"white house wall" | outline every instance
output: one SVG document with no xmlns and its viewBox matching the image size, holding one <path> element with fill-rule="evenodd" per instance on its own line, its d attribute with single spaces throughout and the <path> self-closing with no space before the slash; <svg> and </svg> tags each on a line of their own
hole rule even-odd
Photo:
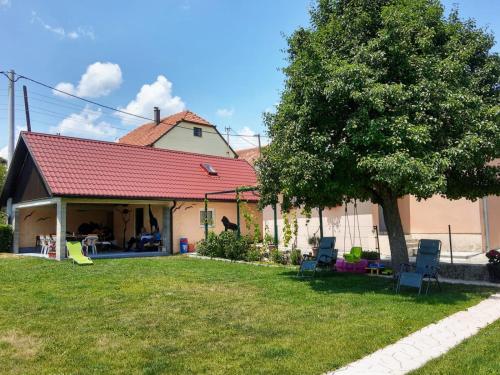
<svg viewBox="0 0 500 375">
<path fill-rule="evenodd" d="M 198 153 L 217 156 L 230 157 L 234 158 L 235 154 L 213 127 L 204 125 L 195 124 L 187 122 L 181 122 L 181 123 L 169 131 L 154 144 L 154 147 L 158 148 Z M 202 137 L 193 136 L 193 128 L 195 127 L 202 128 Z"/>
</svg>

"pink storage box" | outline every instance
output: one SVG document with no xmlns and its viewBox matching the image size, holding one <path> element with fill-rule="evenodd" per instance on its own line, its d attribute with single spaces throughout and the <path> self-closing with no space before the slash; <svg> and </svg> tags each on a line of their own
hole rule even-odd
<svg viewBox="0 0 500 375">
<path fill-rule="evenodd" d="M 367 272 L 366 271 L 366 267 L 368 266 L 368 260 L 362 259 L 359 262 L 355 263 L 349 263 L 347 262 L 343 259 L 337 259 L 336 264 L 336 270 L 339 272 L 363 273 Z"/>
</svg>

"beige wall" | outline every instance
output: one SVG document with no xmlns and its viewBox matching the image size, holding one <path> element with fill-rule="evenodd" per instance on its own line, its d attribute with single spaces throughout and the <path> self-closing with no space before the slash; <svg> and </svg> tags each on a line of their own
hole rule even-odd
<svg viewBox="0 0 500 375">
<path fill-rule="evenodd" d="M 442 241 L 442 252 L 449 252 L 448 224 L 451 224 L 453 249 L 457 252 L 479 252 L 483 249 L 482 224 L 480 201 L 473 202 L 464 199 L 451 201 L 438 196 L 418 202 L 414 196 L 405 196 L 398 201 L 403 227 L 409 244 L 423 238 L 438 239 Z M 323 210 L 324 235 L 337 237 L 336 248 L 342 253 L 349 250 L 352 245 L 349 234 L 349 228 L 345 223 L 344 206 Z M 374 224 L 380 227 L 378 220 L 379 208 L 370 202 L 358 202 L 358 213 L 361 235 L 361 244 L 364 249 L 375 250 L 376 246 L 376 237 L 373 228 Z M 297 209 L 299 228 L 297 246 L 304 252 L 309 252 L 311 247 L 308 243 L 308 238 L 315 234 L 319 235 L 319 220 L 317 210 L 313 210 L 311 219 L 307 220 Z M 489 197 L 490 238 L 493 246 L 500 247 L 500 197 Z M 272 207 L 268 206 L 264 209 L 263 216 L 264 225 L 272 236 L 274 228 Z M 387 257 L 390 253 L 389 243 L 387 235 L 380 235 L 379 240 L 381 253 Z M 354 222 L 353 205 L 349 203 L 347 216 L 351 231 L 351 236 L 354 235 L 353 226 Z M 278 208 L 278 231 L 280 244 L 283 245 L 283 220 Z M 354 244 L 359 245 L 359 238 Z M 344 246 L 344 237 L 346 233 L 346 240 Z"/>
<path fill-rule="evenodd" d="M 56 233 L 56 205 L 50 205 L 48 206 L 44 206 L 20 209 L 19 217 L 20 223 L 20 232 L 19 245 L 21 248 L 30 247 L 35 247 L 36 243 L 36 235 L 48 235 Z"/>
<path fill-rule="evenodd" d="M 204 210 L 204 202 L 178 202 L 175 210 L 173 214 L 173 237 L 174 253 L 178 253 L 180 245 L 180 237 L 187 237 L 189 243 L 195 244 L 204 238 L 204 226 L 200 224 L 200 211 Z M 217 233 L 224 231 L 224 227 L 221 220 L 224 215 L 233 223 L 237 223 L 236 214 L 236 202 L 209 202 L 208 209 L 214 209 L 214 227 L 209 227 L 209 231 L 213 231 Z M 262 233 L 262 213 L 257 210 L 256 204 L 248 204 L 248 208 L 259 225 Z M 241 226 L 241 232 L 248 235 L 243 214 L 240 214 Z"/>
<path fill-rule="evenodd" d="M 481 234 L 481 222 L 479 201 L 473 202 L 465 199 L 455 200 L 450 200 L 437 196 L 418 202 L 415 197 L 410 196 L 410 233 L 414 234 L 423 233 L 448 233 L 448 224 L 451 225 L 452 234 Z"/>
<path fill-rule="evenodd" d="M 153 147 L 182 151 L 192 152 L 211 155 L 227 157 L 235 157 L 234 153 L 216 131 L 213 127 L 209 126 L 194 124 L 186 122 L 182 122 L 176 127 L 175 127 L 158 140 Z M 198 127 L 203 129 L 202 137 L 197 137 L 193 135 L 193 127 Z M 190 130 L 184 129 L 189 128 Z"/>
<path fill-rule="evenodd" d="M 345 210 L 344 206 L 324 209 L 322 214 L 323 220 L 323 235 L 336 237 L 336 247 L 341 254 L 345 251 L 350 251 L 351 246 L 357 246 L 361 245 L 364 249 L 375 250 L 376 243 L 373 228 L 374 222 L 373 205 L 369 202 L 357 202 L 358 217 L 356 221 L 356 230 L 354 234 L 354 226 L 355 220 L 353 203 L 348 205 L 347 218 L 346 222 Z M 297 238 L 297 247 L 304 253 L 309 253 L 312 246 L 308 244 L 308 239 L 314 235 L 319 236 L 319 219 L 318 210 L 313 210 L 309 220 L 299 209 L 295 210 L 299 228 Z M 272 207 L 269 206 L 264 209 L 263 214 L 264 226 L 271 235 L 274 235 L 274 223 Z M 280 247 L 283 248 L 283 237 L 284 221 L 280 211 L 280 207 L 278 204 L 278 232 Z M 294 241 L 293 238 L 287 248 L 290 249 Z M 288 218 L 291 220 L 291 213 Z M 359 222 L 359 232 L 358 229 L 358 220 Z M 349 236 L 349 227 L 351 234 Z"/>
<path fill-rule="evenodd" d="M 487 199 L 488 209 L 488 213 L 490 240 L 490 249 L 500 249 L 500 196 L 489 196 Z"/>
</svg>

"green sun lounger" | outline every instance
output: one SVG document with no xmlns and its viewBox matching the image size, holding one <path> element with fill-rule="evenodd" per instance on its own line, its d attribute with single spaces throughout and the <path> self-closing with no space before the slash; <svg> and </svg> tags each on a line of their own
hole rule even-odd
<svg viewBox="0 0 500 375">
<path fill-rule="evenodd" d="M 346 254 L 344 254 L 344 258 L 346 262 L 351 263 L 356 263 L 360 261 L 361 260 L 362 252 L 362 248 L 360 247 L 352 247 L 350 253 Z"/>
<path fill-rule="evenodd" d="M 86 265 L 93 264 L 93 261 L 89 258 L 84 255 L 83 256 L 81 243 L 77 241 L 67 241 L 66 245 L 68 250 L 69 258 L 71 258 L 74 264 L 75 263 L 81 265 Z"/>
</svg>

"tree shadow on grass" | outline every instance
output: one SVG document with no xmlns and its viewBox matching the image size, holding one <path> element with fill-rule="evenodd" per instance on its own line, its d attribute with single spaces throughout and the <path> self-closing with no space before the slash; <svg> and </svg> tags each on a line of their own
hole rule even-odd
<svg viewBox="0 0 500 375">
<path fill-rule="evenodd" d="M 367 274 L 361 274 L 345 273 L 326 271 L 317 272 L 314 277 L 298 277 L 296 272 L 288 270 L 282 273 L 282 275 L 298 283 L 305 283 L 314 291 L 318 293 L 357 294 L 376 294 L 392 296 L 395 301 L 400 300 L 406 300 L 410 299 L 419 304 L 437 305 L 444 304 L 454 304 L 468 300 L 472 297 L 472 294 L 479 295 L 485 298 L 497 291 L 492 288 L 471 285 L 455 284 L 448 284 L 441 282 L 441 291 L 435 282 L 432 282 L 427 295 L 425 293 L 425 289 L 428 283 L 424 282 L 422 289 L 422 294 L 418 296 L 418 289 L 403 287 L 398 295 L 395 290 L 395 284 L 392 278 L 376 276 L 371 276 Z"/>
</svg>

